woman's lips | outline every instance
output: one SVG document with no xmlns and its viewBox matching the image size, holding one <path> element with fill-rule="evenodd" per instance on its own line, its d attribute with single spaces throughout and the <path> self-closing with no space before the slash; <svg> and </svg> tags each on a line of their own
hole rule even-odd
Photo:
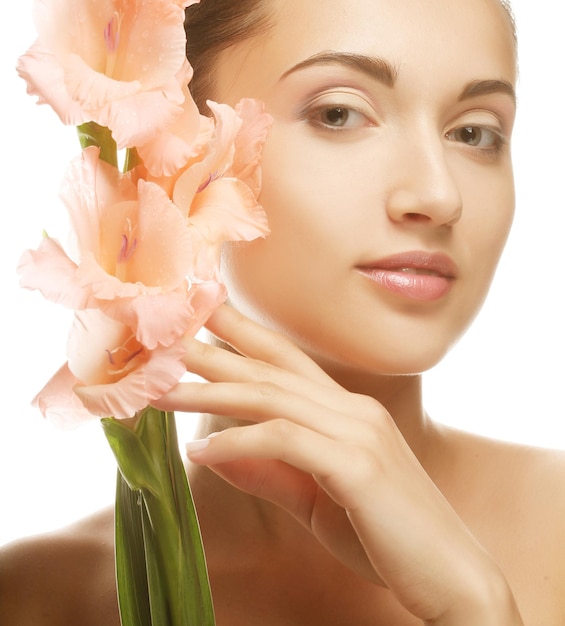
<svg viewBox="0 0 565 626">
<path fill-rule="evenodd" d="M 372 262 L 357 267 L 359 271 L 379 286 L 393 293 L 408 299 L 420 301 L 431 301 L 439 299 L 448 293 L 457 274 L 457 267 L 450 257 L 441 253 L 429 253 L 418 251 L 414 251 L 394 255 Z"/>
</svg>

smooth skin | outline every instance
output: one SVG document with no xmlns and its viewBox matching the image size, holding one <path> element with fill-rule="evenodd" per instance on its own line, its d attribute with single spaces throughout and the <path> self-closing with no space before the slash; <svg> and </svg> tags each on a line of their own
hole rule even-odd
<svg viewBox="0 0 565 626">
<path fill-rule="evenodd" d="M 464 331 L 482 305 L 511 224 L 514 203 L 510 144 L 515 105 L 510 88 L 516 81 L 515 49 L 507 16 L 495 0 L 357 0 L 272 0 L 274 27 L 267 35 L 235 46 L 220 58 L 215 100 L 234 103 L 242 96 L 262 98 L 275 121 L 264 152 L 262 200 L 273 232 L 267 239 L 225 249 L 224 268 L 231 300 L 209 320 L 210 346 L 187 337 L 186 368 L 209 382 L 183 382 L 159 401 L 159 407 L 201 414 L 197 441 L 189 443 L 187 468 L 201 520 L 219 626 L 311 626 L 315 625 L 398 626 L 562 626 L 565 622 L 564 455 L 484 439 L 435 424 L 423 410 L 420 373 L 438 362 Z M 17 543 L 5 549 L 0 562 L 0 622 L 17 625 L 118 624 L 113 581 L 112 514 L 106 511 L 58 534 Z M 458 268 L 445 295 L 432 300 L 416 300 L 378 286 L 359 269 L 392 254 L 415 250 L 446 253 Z"/>
</svg>

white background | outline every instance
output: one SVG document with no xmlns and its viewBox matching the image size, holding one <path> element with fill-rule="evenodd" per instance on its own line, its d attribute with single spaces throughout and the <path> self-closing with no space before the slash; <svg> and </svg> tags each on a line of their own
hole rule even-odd
<svg viewBox="0 0 565 626">
<path fill-rule="evenodd" d="M 438 420 L 487 435 L 538 445 L 565 449 L 565 412 L 562 399 L 565 342 L 564 321 L 565 269 L 563 263 L 565 221 L 563 127 L 565 115 L 564 73 L 565 49 L 563 30 L 565 11 L 560 0 L 514 0 L 519 30 L 521 57 L 521 78 L 519 86 L 519 114 L 514 143 L 518 201 L 515 225 L 490 296 L 475 325 L 444 362 L 426 377 L 426 401 L 430 414 Z M 64 240 L 67 228 L 57 196 L 63 169 L 79 147 L 73 129 L 63 127 L 49 108 L 37 106 L 14 71 L 15 62 L 35 37 L 31 16 L 31 0 L 10 3 L 10 19 L 3 22 L 1 66 L 3 87 L 0 145 L 2 180 L 1 224 L 1 321 L 0 512 L 0 544 L 20 536 L 56 528 L 113 501 L 115 465 L 97 422 L 66 433 L 56 430 L 30 407 L 29 401 L 62 362 L 70 313 L 17 286 L 15 267 L 22 250 L 38 245 L 42 229 Z M 192 417 L 181 415 L 181 435 L 190 437 Z"/>
</svg>

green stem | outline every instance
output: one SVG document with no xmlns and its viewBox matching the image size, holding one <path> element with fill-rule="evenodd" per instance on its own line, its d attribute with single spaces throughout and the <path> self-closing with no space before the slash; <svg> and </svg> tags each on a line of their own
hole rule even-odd
<svg viewBox="0 0 565 626">
<path fill-rule="evenodd" d="M 116 558 L 118 578 L 118 592 L 123 626 L 136 626 L 147 623 L 153 626 L 214 626 L 215 622 L 206 564 L 196 512 L 179 450 L 174 415 L 148 408 L 140 415 L 134 430 L 114 419 L 102 419 L 105 433 L 117 459 L 122 476 L 116 507 Z M 148 602 L 139 601 L 139 594 L 150 597 Z M 146 564 L 141 573 L 140 563 Z"/>
<path fill-rule="evenodd" d="M 144 490 L 143 495 L 149 518 L 155 536 L 169 597 L 172 624 L 202 626 L 214 623 L 213 613 L 205 560 L 197 517 L 179 451 L 174 414 L 147 409 L 144 421 L 139 423 L 141 439 L 146 441 L 153 454 L 161 484 L 157 496 L 152 492 Z M 185 581 L 181 586 L 178 581 Z"/>
</svg>

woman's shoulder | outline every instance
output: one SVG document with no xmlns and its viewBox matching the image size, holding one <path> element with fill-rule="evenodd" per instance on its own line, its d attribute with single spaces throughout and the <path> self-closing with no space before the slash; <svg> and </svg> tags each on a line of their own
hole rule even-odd
<svg viewBox="0 0 565 626">
<path fill-rule="evenodd" d="M 563 623 L 565 609 L 565 451 L 496 440 L 454 430 L 448 429 L 442 432 L 445 461 L 438 485 L 477 539 L 497 561 L 523 604 L 525 623 L 542 623 L 535 615 L 536 607 L 543 606 L 552 613 L 553 622 L 548 619 L 543 623 Z"/>
<path fill-rule="evenodd" d="M 454 455 L 461 459 L 466 466 L 473 466 L 477 470 L 484 468 L 479 474 L 491 473 L 492 477 L 498 476 L 500 480 L 510 480 L 514 483 L 518 482 L 524 487 L 535 486 L 537 492 L 540 487 L 550 486 L 565 489 L 563 482 L 563 473 L 565 469 L 565 450 L 547 448 L 491 438 L 445 427 L 442 431 L 452 450 Z"/>
<path fill-rule="evenodd" d="M 0 623 L 15 626 L 63 626 L 80 623 L 85 626 L 92 624 L 113 625 L 117 609 L 114 580 L 113 521 L 113 509 L 106 509 L 61 530 L 15 541 L 0 549 Z"/>
<path fill-rule="evenodd" d="M 444 463 L 443 470 L 459 482 L 467 485 L 467 495 L 474 489 L 485 497 L 501 503 L 505 502 L 509 507 L 512 502 L 525 515 L 524 506 L 527 502 L 531 511 L 542 511 L 547 509 L 565 514 L 565 450 L 545 448 L 489 438 L 449 428 L 441 428 L 441 436 L 445 452 L 442 456 Z M 565 525 L 560 525 L 565 532 Z"/>
</svg>

